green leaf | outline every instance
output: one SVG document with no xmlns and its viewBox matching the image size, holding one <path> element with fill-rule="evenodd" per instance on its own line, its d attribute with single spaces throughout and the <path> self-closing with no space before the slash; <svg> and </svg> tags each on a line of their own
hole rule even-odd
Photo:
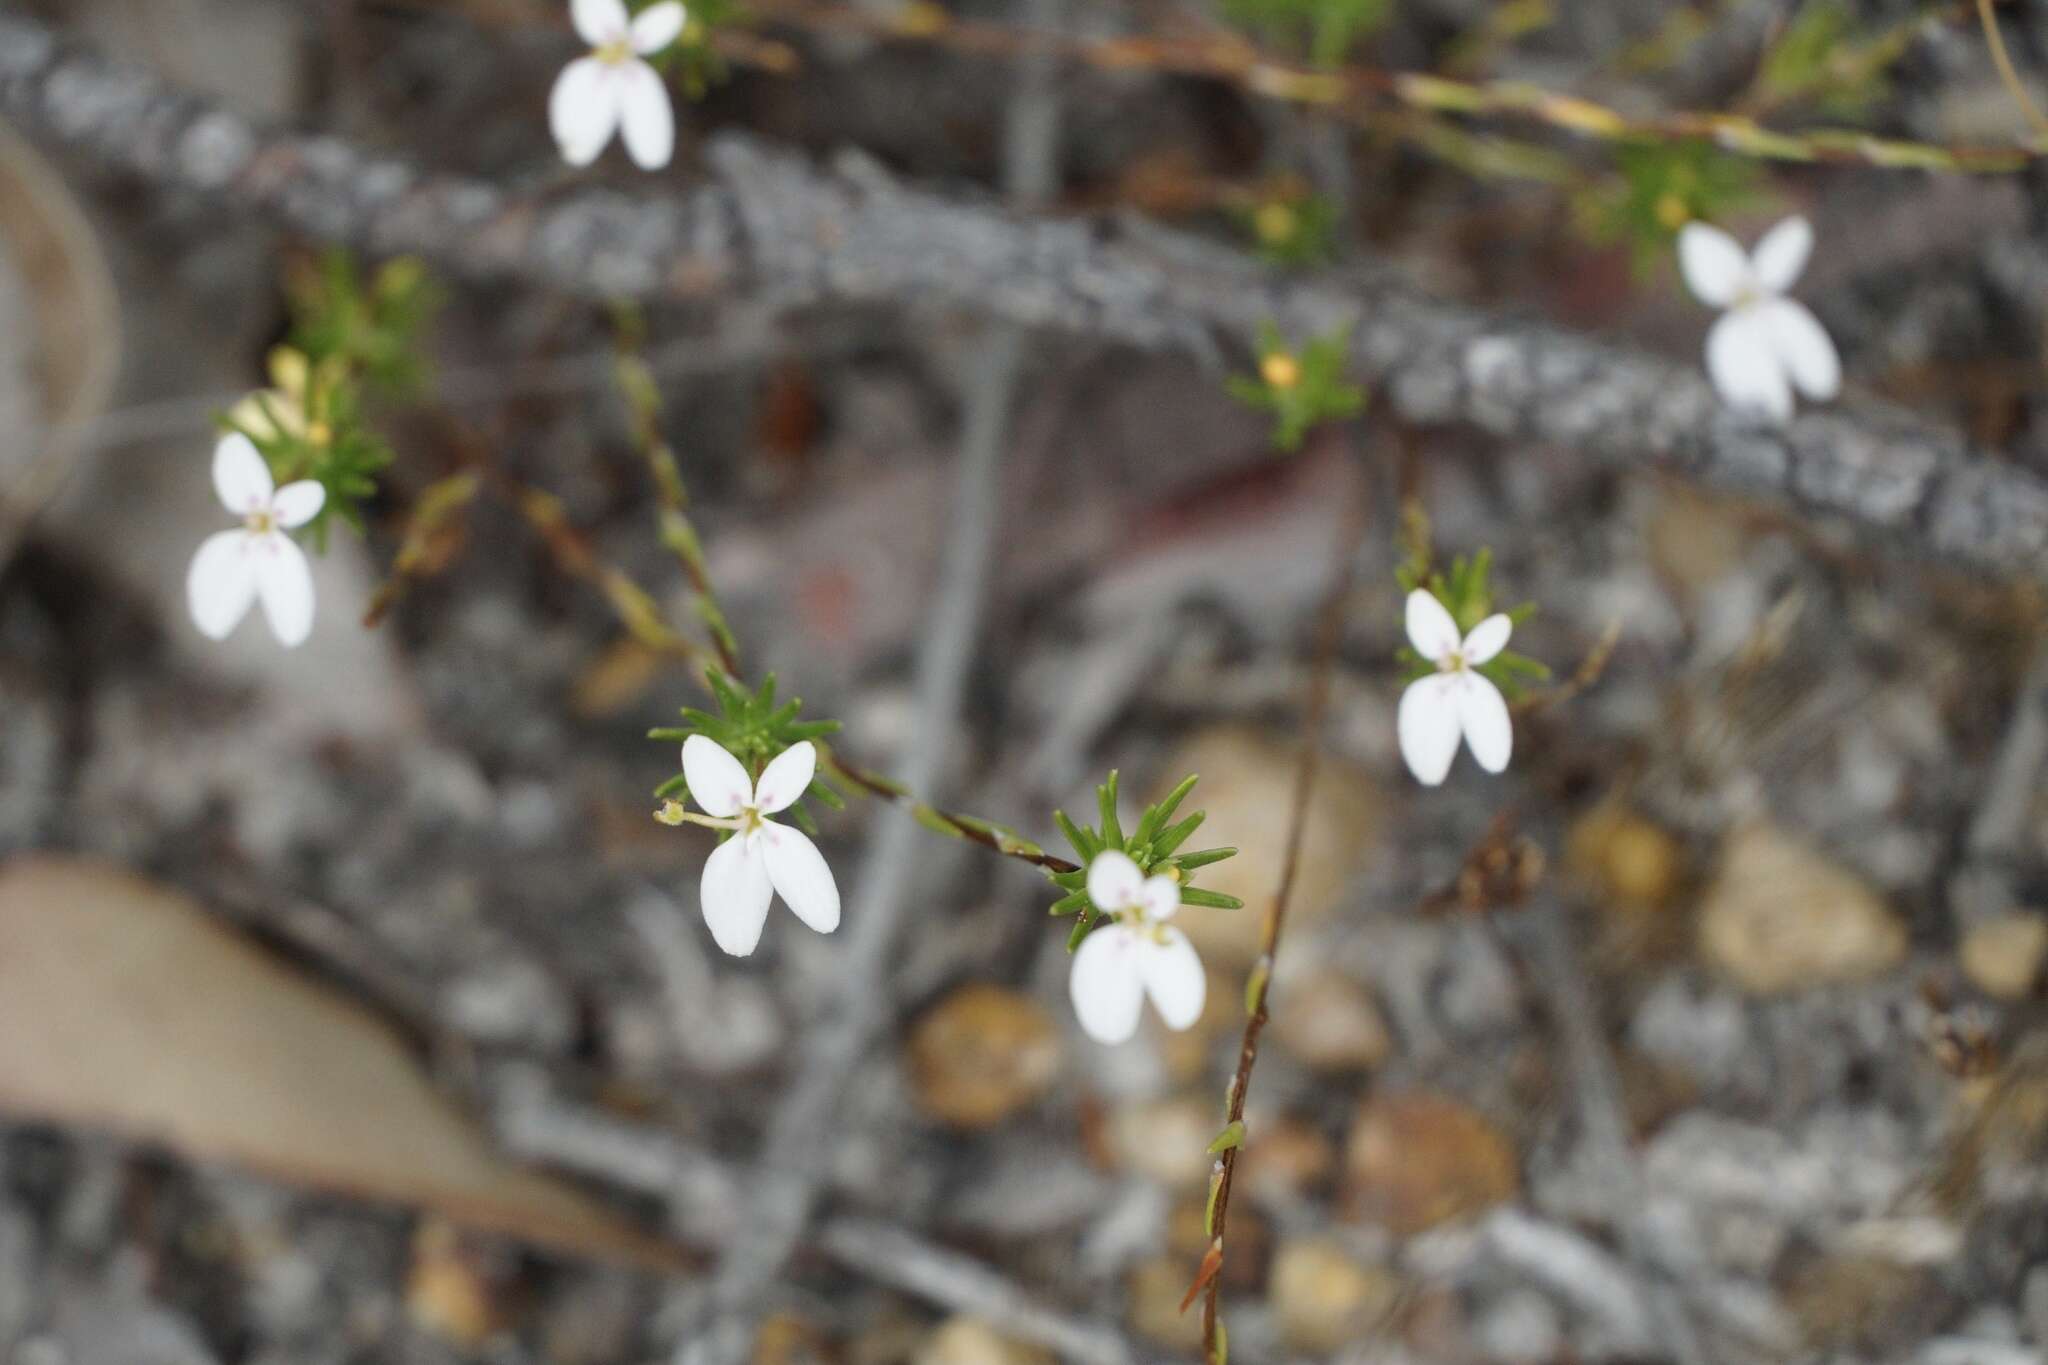
<svg viewBox="0 0 2048 1365">
<path fill-rule="evenodd" d="M 1222 909 L 1242 909 L 1243 901 L 1236 897 L 1202 888 L 1183 885 L 1180 889 L 1180 902 L 1185 905 Z"/>
<path fill-rule="evenodd" d="M 1235 1120 L 1228 1124 L 1208 1146 L 1207 1151 L 1210 1156 L 1217 1156 L 1242 1144 L 1246 1134 L 1246 1126 L 1242 1120 Z"/>
<path fill-rule="evenodd" d="M 1124 841 L 1117 816 L 1118 771 L 1111 770 L 1105 783 L 1098 787 L 1098 798 L 1101 836 L 1104 848 L 1122 848 Z"/>
<path fill-rule="evenodd" d="M 1153 851 L 1156 857 L 1164 857 L 1171 854 L 1204 822 L 1206 812 L 1197 811 L 1160 835 L 1154 843 Z"/>
<path fill-rule="evenodd" d="M 1239 849 L 1227 846 L 1201 850 L 1196 852 L 1178 855 L 1174 860 L 1183 871 L 1192 871 L 1237 855 Z"/>
</svg>

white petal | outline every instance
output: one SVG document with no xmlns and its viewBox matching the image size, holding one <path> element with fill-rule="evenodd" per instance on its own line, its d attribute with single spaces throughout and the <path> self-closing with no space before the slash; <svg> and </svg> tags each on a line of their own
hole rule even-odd
<svg viewBox="0 0 2048 1365">
<path fill-rule="evenodd" d="M 810 741 L 802 741 L 786 749 L 766 766 L 755 789 L 754 804 L 764 813 L 775 813 L 786 809 L 802 796 L 814 776 L 816 761 L 815 747 Z"/>
<path fill-rule="evenodd" d="M 1125 927 L 1115 925 L 1092 932 L 1075 951 L 1070 977 L 1070 995 L 1083 1030 L 1100 1043 L 1117 1044 L 1129 1040 L 1136 1032 L 1143 999 L 1143 986 L 1139 973 L 1139 937 Z"/>
<path fill-rule="evenodd" d="M 1724 403 L 1734 408 L 1782 422 L 1790 417 L 1793 405 L 1790 384 L 1765 313 L 1753 308 L 1728 313 L 1715 322 L 1707 338 L 1706 359 L 1708 372 Z"/>
<path fill-rule="evenodd" d="M 772 822 L 763 822 L 760 834 L 767 870 L 775 889 L 803 923 L 822 934 L 834 931 L 840 923 L 841 905 L 835 879 L 824 857 L 802 831 Z"/>
<path fill-rule="evenodd" d="M 594 162 L 612 136 L 620 117 L 620 87 L 610 66 L 592 56 L 572 61 L 560 74 L 551 91 L 549 109 L 551 131 L 565 161 L 574 166 L 584 166 Z"/>
<path fill-rule="evenodd" d="M 1461 729 L 1455 692 L 1458 681 L 1454 675 L 1439 673 L 1416 680 L 1405 689 L 1397 711 L 1397 730 L 1401 754 L 1417 780 L 1430 787 L 1443 783 L 1457 750 Z"/>
<path fill-rule="evenodd" d="M 620 85 L 619 104 L 623 139 L 631 159 L 643 170 L 658 170 L 668 165 L 673 153 L 675 138 L 675 121 L 669 93 L 659 74 L 643 61 L 629 61 L 618 69 Z"/>
<path fill-rule="evenodd" d="M 223 437 L 216 446 L 212 474 L 218 495 L 226 508 L 240 517 L 268 506 L 274 491 L 274 482 L 267 462 L 247 436 L 237 432 Z"/>
<path fill-rule="evenodd" d="M 1195 950 L 1185 934 L 1177 929 L 1168 929 L 1163 932 L 1163 941 L 1142 940 L 1139 951 L 1140 974 L 1146 991 L 1168 1028 L 1178 1031 L 1191 1027 L 1201 1017 L 1206 997 L 1206 977 Z"/>
<path fill-rule="evenodd" d="M 1678 246 L 1681 272 L 1690 290 L 1701 302 L 1718 307 L 1727 307 L 1754 283 L 1749 258 L 1738 242 L 1726 232 L 1709 224 L 1695 222 L 1687 224 L 1679 233 Z"/>
<path fill-rule="evenodd" d="M 1512 723 L 1505 699 L 1491 680 L 1477 673 L 1467 673 L 1461 677 L 1457 697 L 1458 719 L 1466 742 L 1481 767 L 1489 773 L 1500 773 L 1507 767 L 1512 751 Z"/>
<path fill-rule="evenodd" d="M 302 644 L 310 634 L 315 611 L 315 595 L 309 564 L 301 548 L 285 534 L 273 532 L 252 538 L 251 553 L 258 591 L 271 629 L 281 644 L 289 648 Z"/>
<path fill-rule="evenodd" d="M 1756 281 L 1771 293 L 1783 293 L 1794 284 L 1806 265 L 1814 240 L 1814 233 L 1807 219 L 1795 215 L 1777 224 L 1760 240 L 1750 262 Z"/>
<path fill-rule="evenodd" d="M 1172 917 L 1180 907 L 1180 885 L 1169 876 L 1157 875 L 1146 879 L 1138 892 L 1142 916 L 1149 922 L 1162 922 Z"/>
<path fill-rule="evenodd" d="M 297 528 L 312 520 L 325 503 L 325 487 L 315 480 L 300 480 L 285 486 L 276 493 L 272 503 L 272 509 L 280 525 L 286 528 Z"/>
<path fill-rule="evenodd" d="M 721 818 L 735 816 L 753 800 L 753 783 L 740 761 L 717 743 L 704 735 L 690 735 L 682 747 L 682 764 L 690 794 L 707 814 Z"/>
<path fill-rule="evenodd" d="M 1806 306 L 1790 299 L 1775 299 L 1758 306 L 1757 311 L 1767 329 L 1775 352 L 1797 387 L 1811 399 L 1826 401 L 1835 397 L 1840 390 L 1841 363 L 1833 342 L 1819 321 Z"/>
<path fill-rule="evenodd" d="M 603 46 L 626 36 L 630 30 L 630 18 L 623 0 L 571 0 L 571 12 L 572 22 L 579 36 L 593 47 Z"/>
<path fill-rule="evenodd" d="M 1090 900 L 1102 911 L 1113 913 L 1139 905 L 1142 892 L 1143 874 L 1131 858 L 1119 850 L 1107 850 L 1098 854 L 1089 866 L 1086 885 Z"/>
<path fill-rule="evenodd" d="M 700 902 L 705 921 L 720 949 L 733 956 L 749 956 L 758 944 L 772 899 L 771 881 L 758 839 L 738 834 L 718 846 L 707 859 L 700 882 Z"/>
<path fill-rule="evenodd" d="M 1425 659 L 1435 661 L 1457 650 L 1461 642 L 1461 633 L 1447 608 L 1429 590 L 1418 588 L 1409 593 L 1406 603 L 1406 627 L 1411 645 Z"/>
<path fill-rule="evenodd" d="M 1482 664 L 1497 656 L 1505 646 L 1511 634 L 1512 622 L 1505 613 L 1497 613 L 1484 620 L 1467 635 L 1460 651 L 1469 664 Z"/>
<path fill-rule="evenodd" d="M 675 0 L 664 0 L 664 3 L 653 5 L 633 18 L 630 31 L 631 44 L 634 51 L 644 56 L 656 53 L 671 44 L 680 35 L 685 23 L 685 6 Z"/>
<path fill-rule="evenodd" d="M 188 606 L 196 627 L 211 640 L 225 639 L 245 615 L 256 593 L 255 568 L 249 552 L 250 533 L 238 528 L 210 535 L 196 551 L 188 572 Z"/>
</svg>

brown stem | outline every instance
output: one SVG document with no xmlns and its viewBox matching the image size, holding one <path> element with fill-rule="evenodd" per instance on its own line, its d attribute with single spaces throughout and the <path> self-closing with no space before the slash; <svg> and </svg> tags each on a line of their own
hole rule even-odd
<svg viewBox="0 0 2048 1365">
<path fill-rule="evenodd" d="M 1279 881 L 1262 923 L 1261 951 L 1247 993 L 1248 1016 L 1243 1032 L 1237 1064 L 1227 1091 L 1226 1127 L 1243 1124 L 1249 1084 L 1267 1019 L 1272 971 L 1296 881 L 1306 829 L 1306 816 L 1319 765 L 1320 740 L 1344 618 L 1344 606 L 1353 582 L 1357 546 L 1366 527 L 1369 480 L 1360 479 L 1358 493 L 1339 531 L 1329 584 L 1320 607 L 1316 643 L 1301 727 L 1301 748 L 1291 792 L 1287 835 Z M 1223 1151 L 1217 1166 L 1209 1221 L 1210 1243 L 1201 1274 L 1206 1280 L 1202 1316 L 1205 1356 L 1213 1363 L 1219 1356 L 1221 1268 L 1235 1170 L 1242 1142 Z"/>
<path fill-rule="evenodd" d="M 1946 146 L 1883 140 L 1854 129 L 1824 128 L 1782 133 L 1763 128 L 1745 115 L 1706 110 L 1679 110 L 1639 118 L 1574 95 L 1515 81 L 1464 81 L 1422 72 L 1349 66 L 1324 69 L 1274 59 L 1238 34 L 1222 30 L 1184 39 L 1135 35 L 1111 38 L 1081 37 L 957 19 L 935 4 L 915 4 L 885 11 L 818 0 L 751 0 L 750 11 L 762 19 L 811 31 L 850 33 L 876 39 L 925 43 L 963 54 L 1006 59 L 1045 54 L 1075 65 L 1113 72 L 1139 71 L 1221 81 L 1256 97 L 1320 110 L 1358 122 L 1394 109 L 1407 109 L 1434 120 L 1485 118 L 1520 120 L 1566 133 L 1611 142 L 1710 140 L 1728 152 L 1766 160 L 1938 168 L 1955 171 L 2002 172 L 2018 169 L 2044 154 L 2038 146 Z"/>
<path fill-rule="evenodd" d="M 824 763 L 835 776 L 874 797 L 907 806 L 925 825 L 1053 873 L 1079 872 L 1079 865 L 1043 851 L 1034 844 L 1000 833 L 991 822 L 949 811 L 918 799 L 893 780 L 845 762 L 827 751 Z"/>
<path fill-rule="evenodd" d="M 1977 14 L 1996 69 L 2002 82 L 2037 133 L 2048 134 L 2048 120 L 2030 95 L 2012 63 L 1990 0 L 1976 0 Z"/>
</svg>

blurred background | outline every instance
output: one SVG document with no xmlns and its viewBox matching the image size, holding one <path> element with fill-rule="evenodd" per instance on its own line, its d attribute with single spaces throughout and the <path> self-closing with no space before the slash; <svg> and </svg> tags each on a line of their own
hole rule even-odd
<svg viewBox="0 0 2048 1365">
<path fill-rule="evenodd" d="M 2044 226 L 2039 169 L 1953 173 L 1764 158 L 1668 133 L 1671 111 L 1736 111 L 1783 130 L 1844 127 L 1939 148 L 2025 145 L 2048 15 L 1996 6 L 2013 72 L 2002 79 L 1976 5 L 1894 0 L 1001 0 L 713 5 L 671 69 L 680 140 L 669 170 L 563 167 L 547 134 L 548 87 L 579 47 L 561 6 L 536 0 L 74 0 L 0 7 L 0 1359 L 35 1365 L 334 1362 L 1111 1362 L 1198 1359 L 1210 1173 L 1304 741 L 1321 756 L 1236 1177 L 1220 1295 L 1238 1361 L 2027 1363 L 2048 1350 L 2048 1048 L 2039 1004 L 2048 915 L 2048 678 L 2040 554 L 1975 552 L 1960 525 L 1885 502 L 1898 451 L 1990 472 L 1968 511 L 2042 541 Z M 1191 772 L 1206 841 L 1242 850 L 1201 878 L 1247 907 L 1182 913 L 1211 978 L 1201 1023 L 1104 1049 L 1074 1024 L 1057 894 L 1036 871 L 865 798 L 819 818 L 847 921 L 825 938 L 777 908 L 752 959 L 719 954 L 696 903 L 710 833 L 649 818 L 677 753 L 644 735 L 698 704 L 699 591 L 664 534 L 652 444 L 667 443 L 744 669 L 845 725 L 837 752 L 1046 845 L 1116 768 L 1128 817 Z M 785 163 L 854 203 L 962 204 L 962 237 L 1064 221 L 1016 259 L 1058 262 L 1100 238 L 1177 263 L 1162 296 L 1213 278 L 1298 281 L 1311 304 L 1390 287 L 1598 342 L 1580 361 L 1691 406 L 1632 445 L 1640 405 L 1566 427 L 1411 386 L 1276 453 L 1273 418 L 1224 388 L 1259 371 L 1258 317 L 1149 345 L 1033 282 L 922 291 L 886 249 L 801 279 L 769 260 L 710 284 L 640 269 L 689 242 L 767 232 L 713 163 L 765 187 Z M 339 246 L 419 253 L 439 306 L 418 340 L 425 375 L 369 414 L 397 458 L 317 562 L 314 636 L 287 652 L 254 620 L 217 646 L 186 616 L 185 565 L 223 518 L 208 472 L 219 416 L 259 387 Z M 1800 211 L 1819 241 L 1799 288 L 1844 352 L 1849 396 L 1789 439 L 1839 483 L 1807 486 L 1713 412 L 1697 374 L 1708 314 L 1676 280 L 1672 234 L 1703 216 L 1747 240 Z M 1403 561 L 1421 519 L 1441 562 L 1490 546 L 1498 600 L 1537 606 L 1514 639 L 1558 677 L 1519 711 L 1513 767 L 1418 787 L 1396 750 Z M 1644 124 L 1639 138 L 1583 139 L 1584 114 L 1456 118 L 1406 98 L 1278 100 L 1245 74 L 1256 56 L 1370 95 L 1392 71 L 1581 96 Z M 380 157 L 489 189 L 490 232 L 450 215 L 376 218 Z M 1382 350 L 1434 323 L 1407 304 L 1386 310 Z M 208 175 L 206 145 L 248 156 L 231 181 Z M 212 130 L 159 157 L 149 127 Z"/>
</svg>

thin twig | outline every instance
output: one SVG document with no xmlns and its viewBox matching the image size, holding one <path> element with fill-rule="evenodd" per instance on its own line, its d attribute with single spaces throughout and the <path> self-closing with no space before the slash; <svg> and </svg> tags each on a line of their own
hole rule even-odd
<svg viewBox="0 0 2048 1365">
<path fill-rule="evenodd" d="M 640 347 L 641 338 L 633 327 L 621 324 L 615 374 L 618 388 L 628 407 L 632 437 L 647 465 L 658 498 L 658 529 L 663 544 L 677 558 L 692 594 L 694 611 L 709 634 L 724 673 L 733 678 L 742 676 L 738 645 L 710 579 L 699 535 L 689 515 L 689 497 L 676 455 L 661 431 L 662 405 L 658 383 Z"/>
<path fill-rule="evenodd" d="M 1992 59 L 2002 82 L 2037 133 L 2048 136 L 2048 115 L 2044 115 L 2021 80 L 2011 60 L 1990 0 L 1976 0 L 1977 13 Z"/>
<path fill-rule="evenodd" d="M 1249 1085 L 1266 1021 L 1273 969 L 1298 872 L 1322 743 L 1322 730 L 1344 617 L 1344 608 L 1353 581 L 1359 541 L 1367 525 L 1369 479 L 1360 478 L 1356 499 L 1339 530 L 1330 583 L 1320 607 L 1315 650 L 1301 726 L 1301 747 L 1294 778 L 1279 883 L 1267 908 L 1261 931 L 1260 952 L 1247 989 L 1248 1016 L 1241 1039 L 1238 1061 L 1226 1093 L 1226 1128 L 1243 1125 Z M 1208 1232 L 1211 1239 L 1197 1283 L 1189 1290 L 1189 1303 L 1199 1291 L 1203 1293 L 1202 1326 L 1206 1357 L 1220 1363 L 1222 1260 L 1236 1166 L 1242 1144 L 1224 1150 L 1214 1170 Z"/>
<path fill-rule="evenodd" d="M 1606 142 L 1706 140 L 1733 154 L 1765 160 L 1995 173 L 2015 171 L 2048 154 L 2044 146 L 1953 146 L 1880 138 L 1858 129 L 1826 127 L 1782 132 L 1765 128 L 1747 116 L 1713 111 L 1674 111 L 1639 118 L 1582 97 L 1518 81 L 1466 81 L 1420 72 L 1357 67 L 1317 68 L 1276 60 L 1236 34 L 1212 33 L 1189 39 L 1132 35 L 1114 38 L 1089 38 L 959 19 L 935 4 L 915 4 L 884 10 L 812 0 L 755 0 L 750 9 L 764 19 L 821 32 L 849 32 L 872 38 L 931 44 L 959 53 L 1002 59 L 1046 53 L 1072 64 L 1113 72 L 1142 71 L 1222 81 L 1251 95 L 1359 120 L 1399 107 L 1439 119 L 1450 116 L 1524 121 Z"/>
</svg>

